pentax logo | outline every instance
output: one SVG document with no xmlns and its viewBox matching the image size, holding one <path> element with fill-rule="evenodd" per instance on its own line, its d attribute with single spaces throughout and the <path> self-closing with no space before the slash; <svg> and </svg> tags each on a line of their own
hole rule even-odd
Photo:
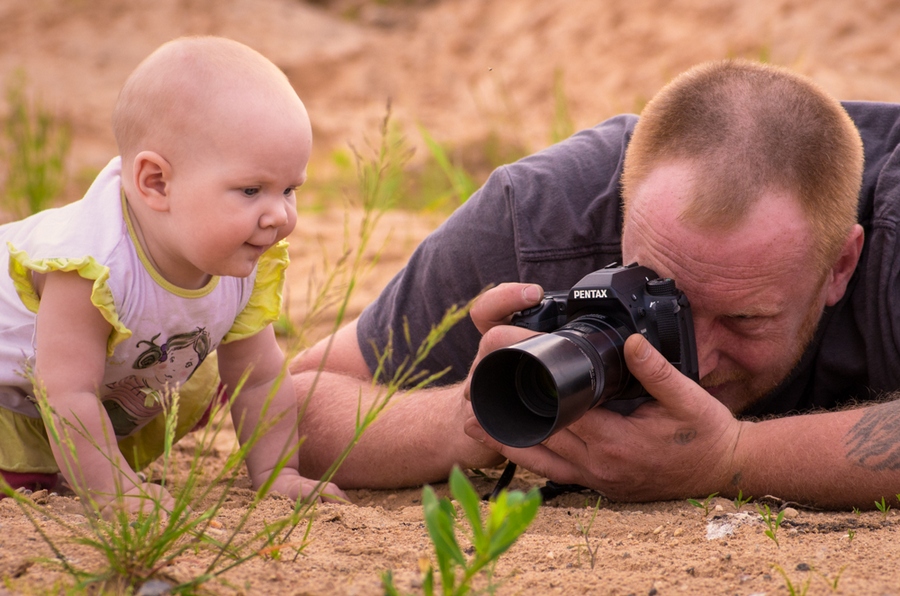
<svg viewBox="0 0 900 596">
<path fill-rule="evenodd" d="M 573 295 L 573 299 L 592 299 L 607 298 L 607 289 L 592 289 L 590 290 L 574 290 Z"/>
</svg>

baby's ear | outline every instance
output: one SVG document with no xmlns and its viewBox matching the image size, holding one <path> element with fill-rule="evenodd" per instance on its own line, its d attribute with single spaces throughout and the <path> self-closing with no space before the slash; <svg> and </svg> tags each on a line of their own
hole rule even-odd
<svg viewBox="0 0 900 596">
<path fill-rule="evenodd" d="M 133 182 L 137 195 L 147 206 L 156 211 L 164 212 L 169 210 L 169 183 L 171 175 L 171 167 L 167 160 L 157 153 L 152 151 L 142 151 L 135 156 L 133 166 Z"/>
</svg>

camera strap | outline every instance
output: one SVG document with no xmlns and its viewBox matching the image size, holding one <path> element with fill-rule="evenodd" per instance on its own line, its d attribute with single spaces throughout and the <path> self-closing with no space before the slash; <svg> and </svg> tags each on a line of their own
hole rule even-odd
<svg viewBox="0 0 900 596">
<path fill-rule="evenodd" d="M 563 494 L 583 491 L 588 489 L 582 485 L 574 484 L 561 484 L 551 481 L 547 481 L 544 486 L 539 489 L 540 491 L 543 503 Z M 490 501 L 494 501 L 501 491 L 507 488 L 511 482 L 515 474 L 517 467 L 516 463 L 508 462 L 505 468 L 493 489 L 490 493 L 483 496 L 481 500 Z"/>
</svg>

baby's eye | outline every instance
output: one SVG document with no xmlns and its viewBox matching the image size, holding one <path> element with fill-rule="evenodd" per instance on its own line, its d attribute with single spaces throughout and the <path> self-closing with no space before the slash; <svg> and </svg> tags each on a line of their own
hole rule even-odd
<svg viewBox="0 0 900 596">
<path fill-rule="evenodd" d="M 296 188 L 297 187 L 287 187 L 283 192 L 284 196 L 289 196 L 295 192 Z"/>
<path fill-rule="evenodd" d="M 243 192 L 245 196 L 251 197 L 257 195 L 260 191 L 260 189 L 255 187 L 251 187 L 253 188 L 246 188 L 242 189 L 242 193 Z"/>
</svg>

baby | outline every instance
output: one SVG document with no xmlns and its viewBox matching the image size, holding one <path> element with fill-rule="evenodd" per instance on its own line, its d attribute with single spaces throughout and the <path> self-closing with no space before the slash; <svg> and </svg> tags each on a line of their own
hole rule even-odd
<svg viewBox="0 0 900 596">
<path fill-rule="evenodd" d="M 251 450 L 246 463 L 254 488 L 267 481 L 283 453 L 297 446 L 297 405 L 290 381 L 281 383 L 264 411 L 264 407 L 285 360 L 271 325 L 280 312 L 281 292 L 288 258 L 286 238 L 296 224 L 295 190 L 305 182 L 313 137 L 305 107 L 283 73 L 261 54 L 235 41 L 212 37 L 180 38 L 163 45 L 140 64 L 125 83 L 114 110 L 113 123 L 119 154 L 102 170 L 82 200 L 0 227 L 0 259 L 10 272 L 0 279 L 0 472 L 14 488 L 62 475 L 79 494 L 93 499 L 107 513 L 113 505 L 135 510 L 147 495 L 170 507 L 172 497 L 160 486 L 143 482 L 122 457 L 132 451 L 159 453 L 163 437 L 148 431 L 172 391 L 180 388 L 213 350 L 217 352 L 219 373 L 226 388 L 234 389 L 248 370 L 250 375 L 235 396 L 231 415 L 243 443 L 259 422 L 274 423 Z M 271 489 L 293 498 L 310 494 L 317 483 L 299 475 L 296 451 L 274 481 Z M 56 428 L 68 428 L 75 450 L 49 439 L 35 403 L 35 393 L 44 393 L 56 417 Z M 210 407 L 216 382 L 211 378 L 209 391 L 183 393 L 179 411 L 197 417 Z M 343 497 L 339 489 L 329 483 L 322 492 Z M 115 444 L 130 436 L 129 450 Z"/>
</svg>

